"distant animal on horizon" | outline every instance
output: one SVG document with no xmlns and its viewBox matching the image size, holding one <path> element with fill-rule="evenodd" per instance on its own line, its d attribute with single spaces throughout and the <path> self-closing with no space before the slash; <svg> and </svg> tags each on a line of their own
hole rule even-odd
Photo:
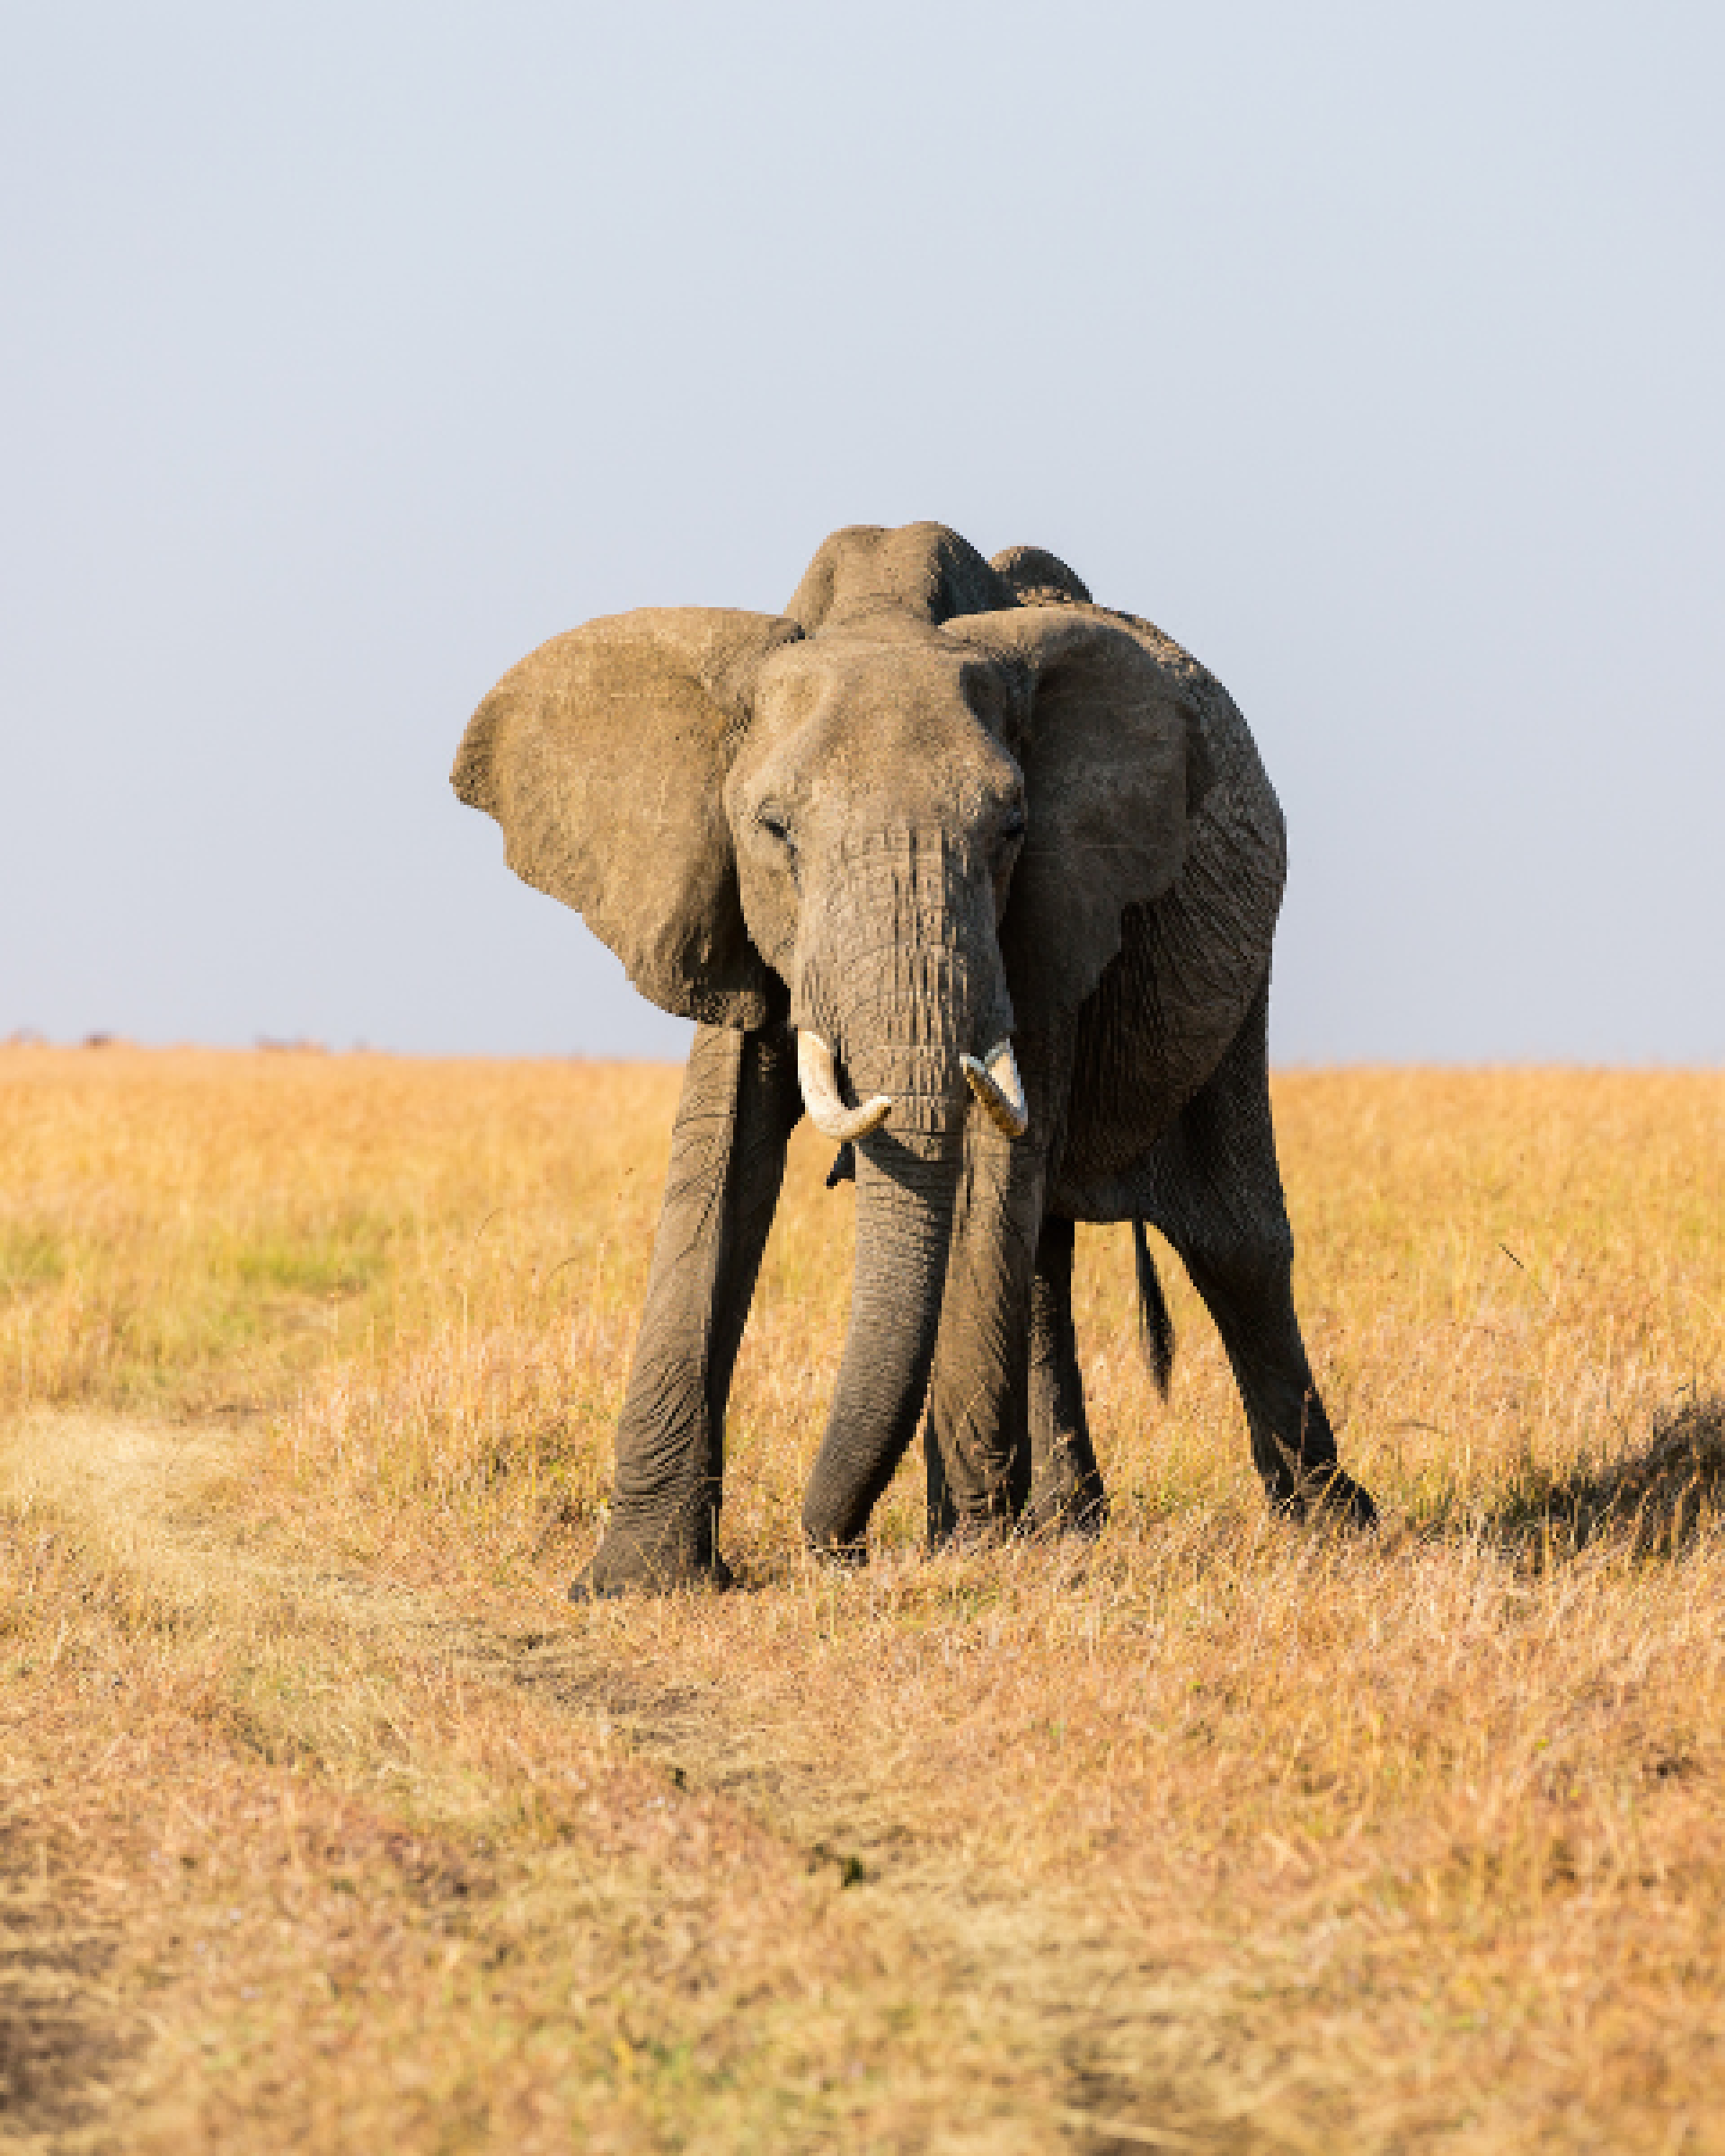
<svg viewBox="0 0 1725 2156">
<path fill-rule="evenodd" d="M 805 1112 L 856 1180 L 856 1251 L 847 1345 L 801 1516 L 817 1552 L 861 1559 L 871 1511 L 923 1424 L 931 1542 L 988 1541 L 1018 1529 L 1095 1533 L 1107 1515 L 1075 1348 L 1071 1297 L 1075 1222 L 1134 1222 L 1147 1335 L 1163 1387 L 1173 1341 L 1143 1229 L 1151 1223 L 1173 1244 L 1220 1330 L 1244 1405 L 1254 1464 L 1277 1510 L 1373 1523 L 1372 1499 L 1343 1471 L 1301 1338 L 1291 1292 L 1292 1239 L 1273 1141 L 1267 1067 L 1268 976 L 1285 874 L 1284 821 L 1243 718 L 1221 685 L 1148 621 L 1099 605 L 1062 561 L 1023 545 L 986 559 L 947 526 L 846 527 L 826 540 L 783 613 L 654 607 L 588 622 L 524 658 L 482 702 L 463 739 L 452 780 L 459 798 L 497 818 L 515 872 L 579 911 L 655 1004 L 696 1021 L 632 1374 L 616 1436 L 615 1493 L 600 1547 L 572 1595 L 728 1580 L 718 1544 L 727 1396 L 795 1124 Z"/>
</svg>

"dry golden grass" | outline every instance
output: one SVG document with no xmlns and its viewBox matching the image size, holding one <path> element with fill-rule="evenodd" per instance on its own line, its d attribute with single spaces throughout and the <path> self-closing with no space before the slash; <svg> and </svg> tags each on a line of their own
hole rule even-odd
<svg viewBox="0 0 1725 2156">
<path fill-rule="evenodd" d="M 1 1902 L 12 1942 L 0 1980 L 0 2135 L 47 2148 L 757 2149 L 1725 2150 L 1725 1544 L 1712 1520 L 1719 1431 L 1696 1407 L 1725 1383 L 1725 1074 L 1353 1071 L 1287 1075 L 1277 1100 L 1307 1331 L 1349 1457 L 1385 1503 L 1386 1533 L 1366 1548 L 1270 1526 L 1251 1486 L 1239 1409 L 1214 1334 L 1169 1260 L 1181 1354 L 1166 1409 L 1141 1370 L 1123 1233 L 1080 1235 L 1079 1330 L 1116 1520 L 1093 1555 L 1025 1547 L 965 1561 L 919 1559 L 917 1478 L 907 1470 L 882 1514 L 880 1561 L 856 1579 L 809 1570 L 795 1547 L 796 1505 L 842 1345 L 851 1197 L 820 1189 L 825 1153 L 801 1136 L 737 1383 L 725 1541 L 746 1592 L 570 1612 L 560 1589 L 592 1541 L 647 1259 L 677 1074 L 599 1066 L 15 1050 L 0 1053 Z"/>
</svg>

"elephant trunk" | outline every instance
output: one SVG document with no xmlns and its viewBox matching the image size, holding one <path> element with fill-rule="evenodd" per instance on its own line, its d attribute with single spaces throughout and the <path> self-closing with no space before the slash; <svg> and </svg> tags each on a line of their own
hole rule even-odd
<svg viewBox="0 0 1725 2156">
<path fill-rule="evenodd" d="M 849 1330 L 835 1400 L 805 1500 L 802 1527 L 812 1546 L 831 1552 L 859 1555 L 867 1523 L 916 1431 L 929 1383 L 962 1161 L 962 1141 L 942 1145 L 931 1158 L 880 1133 L 857 1144 L 856 1254 Z"/>
<path fill-rule="evenodd" d="M 800 1030 L 823 1046 L 801 1058 L 806 1100 L 812 1088 L 823 1111 L 854 1118 L 857 1191 L 855 1268 L 849 1331 L 836 1397 L 804 1507 L 804 1530 L 816 1548 L 857 1551 L 871 1513 L 916 1430 L 928 1387 L 964 1156 L 965 1122 L 983 1095 L 990 1113 L 1011 1119 L 1022 1100 L 1007 1042 L 1013 1020 L 995 938 L 991 887 L 972 863 L 939 835 L 879 835 L 853 844 L 805 915 L 794 1012 Z M 839 1049 L 858 1109 L 821 1091 L 836 1070 L 826 1043 Z"/>
</svg>

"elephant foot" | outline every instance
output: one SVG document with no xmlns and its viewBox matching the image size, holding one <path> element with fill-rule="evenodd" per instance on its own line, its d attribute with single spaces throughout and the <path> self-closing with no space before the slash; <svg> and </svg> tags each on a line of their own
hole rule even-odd
<svg viewBox="0 0 1725 2156">
<path fill-rule="evenodd" d="M 1272 1509 L 1289 1519 L 1313 1525 L 1363 1533 L 1375 1533 L 1380 1524 L 1377 1508 L 1368 1491 L 1337 1465 L 1309 1469 L 1290 1488 L 1269 1491 Z"/>
<path fill-rule="evenodd" d="M 1092 1541 L 1099 1537 L 1109 1517 L 1109 1501 L 1101 1475 L 1086 1440 L 1082 1449 L 1066 1443 L 1058 1445 L 1045 1464 L 1047 1471 L 1033 1478 L 1031 1493 L 1019 1523 L 1019 1533 L 1034 1538 L 1075 1537 Z"/>
<path fill-rule="evenodd" d="M 1003 1548 L 1013 1540 L 1020 1526 L 1010 1512 L 995 1503 L 970 1511 L 952 1510 L 938 1519 L 931 1515 L 926 1544 L 928 1554 L 978 1554 Z"/>
<path fill-rule="evenodd" d="M 664 1567 L 625 1574 L 615 1571 L 601 1571 L 597 1559 L 575 1578 L 567 1593 L 571 1604 L 580 1604 L 624 1598 L 632 1594 L 660 1595 L 689 1591 L 723 1592 L 734 1586 L 734 1576 L 723 1560 L 715 1556 L 709 1565 L 676 1570 Z"/>
<path fill-rule="evenodd" d="M 614 1519 L 591 1562 L 570 1586 L 569 1600 L 576 1604 L 615 1599 L 632 1594 L 661 1595 L 694 1589 L 721 1592 L 734 1585 L 732 1571 L 704 1537 L 694 1542 L 681 1528 L 657 1533 L 620 1528 Z"/>
<path fill-rule="evenodd" d="M 804 1545 L 809 1556 L 823 1568 L 844 1572 L 861 1571 L 869 1564 L 869 1551 L 866 1540 L 857 1539 L 846 1542 L 823 1541 L 805 1533 Z"/>
<path fill-rule="evenodd" d="M 1018 1524 L 1010 1515 L 996 1508 L 968 1516 L 961 1514 L 956 1520 L 947 1547 L 964 1554 L 981 1553 L 1004 1548 L 1013 1538 Z"/>
<path fill-rule="evenodd" d="M 1034 1494 L 1019 1523 L 1019 1533 L 1031 1539 L 1073 1538 L 1093 1542 L 1100 1537 L 1110 1515 L 1107 1495 L 1099 1488 L 1051 1494 L 1039 1498 Z"/>
</svg>

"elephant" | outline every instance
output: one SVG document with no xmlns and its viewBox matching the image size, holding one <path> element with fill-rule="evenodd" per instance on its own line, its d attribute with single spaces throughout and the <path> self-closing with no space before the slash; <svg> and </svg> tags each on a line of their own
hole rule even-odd
<svg viewBox="0 0 1725 2156">
<path fill-rule="evenodd" d="M 1098 1533 L 1109 1503 L 1087 1421 L 1071 1310 L 1075 1223 L 1134 1223 L 1145 1335 L 1164 1392 L 1173 1341 L 1145 1227 L 1170 1241 L 1219 1329 L 1244 1408 L 1254 1465 L 1277 1511 L 1371 1526 L 1372 1498 L 1342 1470 L 1291 1297 L 1293 1243 L 1272 1133 L 1266 1053 L 1269 971 L 1285 875 L 1285 824 L 1243 719 L 1218 682 L 1148 620 L 1097 605 L 1078 576 L 1045 549 L 1014 545 L 988 561 L 949 526 L 845 527 L 824 542 L 783 613 L 651 607 L 593 620 L 531 653 L 485 697 L 466 729 L 452 777 L 458 798 L 497 820 L 515 873 L 579 911 L 653 1003 L 695 1021 L 617 1446 L 614 1497 L 598 1550 L 571 1592 L 576 1598 L 730 1581 L 719 1545 L 726 1401 L 795 1125 L 805 1112 L 855 1182 L 855 1265 L 843 1363 L 801 1512 L 807 1545 L 832 1561 L 863 1561 L 871 1514 L 922 1426 L 931 1546 L 986 1544 L 1020 1532 Z"/>
</svg>

